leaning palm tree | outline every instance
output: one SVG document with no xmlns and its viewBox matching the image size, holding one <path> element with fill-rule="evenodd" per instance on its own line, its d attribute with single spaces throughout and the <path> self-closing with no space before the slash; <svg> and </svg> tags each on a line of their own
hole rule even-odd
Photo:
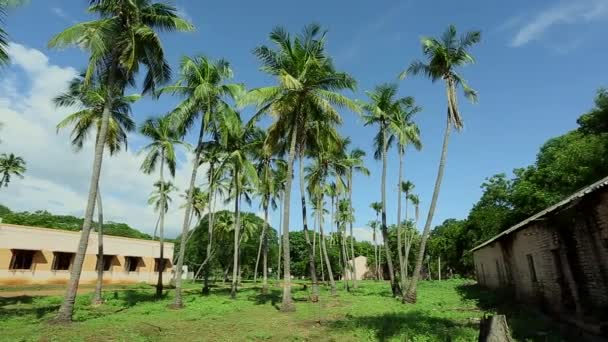
<svg viewBox="0 0 608 342">
<path fill-rule="evenodd" d="M 151 143 L 142 148 L 142 152 L 148 152 L 142 164 L 141 169 L 145 174 L 152 174 L 159 165 L 159 179 L 158 183 L 160 186 L 159 193 L 165 193 L 165 189 L 164 170 L 166 166 L 172 178 L 175 176 L 176 162 L 175 146 L 184 144 L 181 140 L 179 134 L 173 127 L 168 117 L 156 118 L 146 120 L 140 129 L 140 133 L 151 140 Z M 165 214 L 166 210 L 159 210 L 159 243 L 160 253 L 159 258 L 158 277 L 156 289 L 156 296 L 161 298 L 163 290 L 163 273 L 165 268 L 164 247 L 164 230 Z M 162 208 L 166 207 L 167 203 L 163 203 L 165 197 L 163 196 L 159 205 Z"/>
<path fill-rule="evenodd" d="M 394 135 L 390 134 L 396 130 L 396 124 L 394 117 L 400 112 L 403 107 L 412 103 L 413 99 L 410 97 L 396 98 L 397 92 L 397 86 L 393 84 L 383 84 L 378 86 L 372 91 L 366 93 L 370 99 L 369 103 L 363 105 L 366 112 L 364 116 L 365 125 L 377 124 L 379 128 L 374 141 L 375 147 L 375 151 L 374 158 L 382 160 L 381 200 L 382 206 L 382 223 L 381 227 L 385 248 L 386 259 L 388 266 L 392 292 L 393 296 L 401 296 L 401 289 L 395 275 L 391 251 L 388 247 L 388 230 L 386 220 L 386 184 L 387 154 L 388 150 L 394 139 Z"/>
<path fill-rule="evenodd" d="M 10 182 L 11 176 L 16 176 L 23 179 L 23 173 L 26 172 L 26 163 L 22 157 L 16 156 L 12 153 L 8 154 L 4 153 L 0 157 L 0 173 L 2 176 L 0 179 L 0 189 L 3 187 L 7 187 Z"/>
<path fill-rule="evenodd" d="M 380 221 L 379 220 L 379 216 L 382 210 L 382 203 L 380 202 L 371 202 L 370 207 L 375 211 L 376 215 L 376 219 L 371 226 L 373 230 L 373 237 L 375 253 L 376 267 L 376 274 L 377 280 L 380 280 L 380 267 L 381 265 L 380 260 L 380 256 L 378 252 L 377 236 L 376 231 L 378 225 Z"/>
<path fill-rule="evenodd" d="M 253 186 L 257 185 L 258 179 L 256 171 L 251 159 L 255 150 L 261 148 L 263 143 L 262 136 L 259 129 L 255 125 L 255 117 L 247 123 L 243 123 L 239 114 L 228 108 L 227 108 L 218 119 L 218 130 L 219 142 L 226 153 L 226 157 L 218 168 L 219 172 L 230 172 L 232 179 L 232 187 L 233 193 L 235 222 L 234 227 L 234 245 L 233 274 L 231 290 L 231 298 L 236 298 L 238 275 L 240 240 L 239 236 L 242 223 L 240 217 L 240 204 L 242 196 L 247 196 L 245 187 L 249 185 Z"/>
<path fill-rule="evenodd" d="M 149 0 L 128 1 L 110 0 L 91 0 L 90 12 L 100 15 L 99 19 L 76 24 L 57 35 L 48 43 L 50 47 L 63 47 L 72 46 L 89 51 L 89 60 L 84 83 L 88 84 L 95 75 L 101 75 L 104 86 L 108 88 L 99 131 L 99 138 L 96 144 L 88 197 L 81 237 L 71 272 L 64 301 L 59 310 L 56 321 L 61 322 L 71 321 L 76 294 L 89 237 L 99 180 L 104 149 L 111 113 L 113 98 L 122 96 L 127 85 L 135 83 L 135 78 L 142 64 L 147 70 L 143 85 L 144 93 L 153 91 L 157 85 L 170 80 L 170 69 L 164 58 L 164 53 L 160 38 L 155 30 L 172 31 L 191 31 L 193 26 L 178 16 L 175 7 L 161 3 L 154 3 Z"/>
<path fill-rule="evenodd" d="M 427 241 L 439 194 L 446 161 L 449 137 L 451 129 L 454 128 L 459 131 L 463 126 L 463 121 L 457 103 L 456 88 L 461 85 L 467 98 L 473 102 L 477 102 L 477 92 L 469 86 L 462 76 L 456 72 L 456 68 L 462 66 L 473 63 L 475 58 L 466 50 L 481 41 L 481 31 L 471 31 L 466 33 L 459 38 L 455 26 L 451 24 L 439 39 L 424 36 L 421 41 L 423 53 L 427 59 L 426 63 L 418 60 L 413 62 L 399 77 L 403 78 L 409 74 L 422 74 L 427 77 L 433 82 L 444 79 L 446 85 L 447 101 L 447 107 L 446 128 L 444 134 L 442 151 L 438 169 L 438 172 L 426 222 L 424 228 L 415 268 L 408 288 L 404 298 L 407 302 L 416 303 L 417 283 L 424 258 L 426 241 Z"/>
<path fill-rule="evenodd" d="M 400 268 L 401 285 L 404 289 L 406 285 L 405 266 L 402 248 L 402 227 L 401 216 L 402 202 L 401 191 L 403 172 L 403 163 L 404 155 L 408 146 L 412 145 L 419 150 L 423 147 L 420 140 L 420 131 L 418 127 L 412 120 L 414 115 L 421 111 L 421 107 L 415 106 L 413 97 L 411 100 L 398 107 L 392 118 L 393 123 L 391 132 L 394 136 L 397 143 L 397 147 L 399 162 L 398 181 L 397 192 L 398 196 L 397 211 L 397 250 Z M 406 222 L 407 220 L 407 200 L 406 202 Z"/>
<path fill-rule="evenodd" d="M 293 38 L 282 28 L 275 28 L 270 34 L 270 40 L 278 47 L 274 49 L 266 46 L 257 47 L 254 52 L 263 65 L 261 69 L 277 79 L 277 85 L 252 90 L 245 99 L 244 103 L 255 103 L 259 109 L 257 115 L 268 112 L 276 117 L 269 129 L 267 142 L 273 145 L 280 141 L 285 146 L 288 153 L 288 165 L 286 189 L 283 199 L 283 245 L 284 273 L 283 294 L 281 310 L 285 312 L 295 310 L 291 293 L 291 280 L 289 246 L 289 241 L 291 186 L 294 162 L 299 141 L 306 126 L 311 120 L 309 113 L 322 114 L 326 121 L 340 121 L 340 116 L 334 107 L 347 107 L 354 110 L 358 109 L 355 103 L 340 93 L 341 89 L 355 90 L 356 81 L 347 74 L 336 70 L 331 59 L 327 55 L 325 49 L 326 35 L 317 24 L 304 27 L 303 33 Z"/>
<path fill-rule="evenodd" d="M 216 121 L 219 113 L 229 109 L 228 100 L 238 98 L 245 88 L 242 84 L 227 83 L 234 75 L 228 62 L 222 59 L 215 61 L 202 56 L 183 57 L 180 64 L 180 77 L 175 84 L 162 88 L 159 93 L 168 93 L 180 96 L 184 98 L 169 115 L 177 126 L 180 133 L 185 136 L 194 126 L 200 118 L 197 142 L 195 146 L 195 153 L 185 209 L 181 238 L 184 246 L 189 231 L 192 206 L 192 196 L 196 181 L 197 173 L 201 160 L 204 135 L 209 132 L 213 133 L 217 125 Z M 176 267 L 175 285 L 176 295 L 172 307 L 177 308 L 183 307 L 181 291 L 181 275 L 185 254 L 185 248 L 180 250 Z"/>
<path fill-rule="evenodd" d="M 56 125 L 57 131 L 71 126 L 71 143 L 75 151 L 80 151 L 93 131 L 95 135 L 95 143 L 99 140 L 100 129 L 102 122 L 103 110 L 106 104 L 108 88 L 103 85 L 101 77 L 96 78 L 86 85 L 84 79 L 86 75 L 82 74 L 70 81 L 67 91 L 52 99 L 57 107 L 77 108 L 77 111 L 69 115 Z M 111 155 L 118 153 L 123 146 L 127 150 L 127 134 L 135 129 L 135 124 L 131 117 L 131 105 L 141 97 L 137 94 L 124 96 L 116 96 L 112 100 L 106 138 L 106 147 Z M 103 268 L 103 212 L 101 191 L 98 184 L 96 197 L 98 216 L 98 244 L 97 275 L 96 288 L 93 303 L 97 305 L 102 304 Z"/>
</svg>

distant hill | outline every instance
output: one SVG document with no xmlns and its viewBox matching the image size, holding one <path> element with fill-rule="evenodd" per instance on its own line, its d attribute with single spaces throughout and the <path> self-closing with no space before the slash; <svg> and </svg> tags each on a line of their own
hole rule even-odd
<svg viewBox="0 0 608 342">
<path fill-rule="evenodd" d="M 55 229 L 71 231 L 80 231 L 83 224 L 84 219 L 73 216 L 65 215 L 55 215 L 45 210 L 40 210 L 32 212 L 25 211 L 23 212 L 14 212 L 5 206 L 0 204 L 0 217 L 3 223 L 20 225 Z M 153 237 L 129 226 L 124 223 L 109 222 L 104 222 L 104 235 L 109 235 L 114 236 L 153 240 Z M 96 222 L 93 226 L 96 227 Z"/>
</svg>

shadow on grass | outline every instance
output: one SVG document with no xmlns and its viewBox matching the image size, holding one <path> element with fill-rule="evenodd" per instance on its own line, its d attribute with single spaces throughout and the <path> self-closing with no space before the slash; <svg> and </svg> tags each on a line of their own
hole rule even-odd
<svg viewBox="0 0 608 342">
<path fill-rule="evenodd" d="M 494 311 L 500 314 L 505 315 L 513 336 L 516 340 L 547 341 L 563 341 L 560 325 L 547 317 L 530 308 L 517 305 L 515 295 L 508 291 L 491 290 L 474 283 L 459 285 L 456 289 L 460 296 L 465 300 L 471 300 L 475 301 L 476 305 L 485 311 Z"/>
<path fill-rule="evenodd" d="M 252 301 L 257 305 L 264 305 L 268 303 L 269 302 L 274 306 L 279 302 L 281 301 L 282 292 L 279 290 L 270 289 L 269 288 L 268 293 L 264 294 L 263 293 L 253 294 L 247 297 L 248 301 Z"/>
<path fill-rule="evenodd" d="M 42 306 L 34 306 L 34 297 L 28 296 L 20 296 L 16 297 L 4 298 L 0 297 L 0 321 L 14 317 L 30 316 L 34 316 L 39 319 L 51 312 L 57 311 L 60 305 L 58 304 L 49 304 Z"/>
<path fill-rule="evenodd" d="M 430 316 L 424 312 L 420 311 L 411 311 L 413 312 L 394 313 L 390 313 L 373 316 L 353 317 L 346 316 L 346 318 L 330 322 L 329 329 L 348 331 L 355 329 L 364 329 L 373 334 L 374 339 L 381 341 L 386 341 L 396 337 L 406 341 L 424 337 L 428 340 L 446 341 L 457 340 L 462 340 L 470 338 L 470 328 L 476 328 L 476 323 L 460 323 L 452 320 Z"/>
</svg>

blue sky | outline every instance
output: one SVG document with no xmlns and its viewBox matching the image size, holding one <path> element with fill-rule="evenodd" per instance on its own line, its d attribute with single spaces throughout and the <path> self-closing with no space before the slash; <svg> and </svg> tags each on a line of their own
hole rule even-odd
<svg viewBox="0 0 608 342">
<path fill-rule="evenodd" d="M 452 135 L 446 172 L 434 224 L 450 217 L 463 218 L 480 195 L 480 185 L 485 177 L 532 163 L 539 146 L 548 139 L 574 128 L 576 118 L 591 107 L 595 89 L 607 85 L 608 65 L 605 60 L 607 52 L 604 42 L 608 19 L 608 0 L 530 1 L 443 1 L 440 5 L 426 1 L 310 1 L 305 2 L 266 1 L 218 2 L 176 1 L 178 9 L 197 26 L 196 33 L 162 34 L 169 63 L 175 68 L 181 55 L 203 54 L 215 58 L 224 57 L 232 63 L 236 81 L 243 82 L 250 88 L 269 84 L 272 80 L 259 71 L 259 64 L 250 51 L 267 40 L 268 32 L 278 24 L 298 33 L 304 25 L 316 21 L 328 30 L 328 49 L 338 69 L 351 73 L 358 81 L 358 91 L 351 97 L 365 99 L 364 91 L 384 82 L 398 82 L 396 77 L 413 59 L 421 57 L 419 38 L 425 35 L 438 35 L 451 23 L 461 31 L 476 29 L 482 30 L 482 43 L 470 50 L 478 62 L 460 71 L 480 95 L 480 102 L 473 105 L 460 98 L 466 128 L 460 133 Z M 49 50 L 46 46 L 51 36 L 73 23 L 87 19 L 86 1 L 36 1 L 10 12 L 5 24 L 13 44 L 10 50 L 14 64 L 0 75 L 3 130 L 1 152 L 9 151 L 25 156 L 30 170 L 25 180 L 17 180 L 0 195 L 0 202 L 20 210 L 49 208 L 53 212 L 81 214 L 84 209 L 90 164 L 90 150 L 72 154 L 65 134 L 55 135 L 54 125 L 66 112 L 52 107 L 48 102 L 86 62 L 86 53 L 77 49 Z M 400 94 L 413 96 L 424 109 L 418 118 L 424 146 L 422 151 L 407 151 L 404 177 L 413 181 L 423 203 L 421 213 L 425 217 L 435 178 L 446 112 L 443 85 L 419 77 L 399 82 Z M 140 156 L 135 153 L 145 141 L 133 135 L 129 151 L 105 163 L 103 186 L 110 219 L 123 220 L 144 231 L 152 231 L 154 215 L 144 202 L 154 179 L 141 176 L 136 172 Z M 344 111 L 343 134 L 352 137 L 354 145 L 368 151 L 367 165 L 373 173 L 370 177 L 356 176 L 354 194 L 357 234 L 361 238 L 370 238 L 364 227 L 374 216 L 368 204 L 379 199 L 380 167 L 370 153 L 374 129 L 364 126 L 356 115 Z M 160 115 L 170 110 L 177 100 L 168 96 L 157 101 L 147 98 L 134 106 L 134 118 L 139 122 L 151 115 Z M 394 223 L 396 215 L 397 156 L 394 150 L 389 157 L 388 186 L 388 220 Z M 297 205 L 299 191 L 295 183 L 291 220 L 293 229 L 301 229 L 301 215 Z M 184 190 L 190 167 L 185 157 L 175 182 Z M 176 207 L 170 215 L 168 228 L 172 235 L 178 232 L 181 212 Z"/>
</svg>

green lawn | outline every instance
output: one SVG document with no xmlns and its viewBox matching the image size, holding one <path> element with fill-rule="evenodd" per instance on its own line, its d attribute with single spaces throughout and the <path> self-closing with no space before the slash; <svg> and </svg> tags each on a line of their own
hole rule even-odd
<svg viewBox="0 0 608 342">
<path fill-rule="evenodd" d="M 0 291 L 0 341 L 197 341 L 375 341 L 477 341 L 478 319 L 485 314 L 496 312 L 496 300 L 492 294 L 464 280 L 422 282 L 419 287 L 419 296 L 417 305 L 404 305 L 391 297 L 388 284 L 370 281 L 360 282 L 360 287 L 350 293 L 341 290 L 336 298 L 329 297 L 328 289 L 324 287 L 319 304 L 306 302 L 310 289 L 300 285 L 295 286 L 296 312 L 286 314 L 278 311 L 276 305 L 280 304 L 281 290 L 273 287 L 269 295 L 263 296 L 257 287 L 247 283 L 239 293 L 237 300 L 230 300 L 228 287 L 214 287 L 211 296 L 204 297 L 199 294 L 199 285 L 188 284 L 185 299 L 186 308 L 177 311 L 166 309 L 172 298 L 172 291 L 167 291 L 167 297 L 159 301 L 154 301 L 153 288 L 143 285 L 105 291 L 106 303 L 99 307 L 90 307 L 90 294 L 78 296 L 75 323 L 67 326 L 50 325 L 46 322 L 52 318 L 62 300 L 60 296 L 3 298 Z M 557 333 L 549 324 L 531 313 L 510 310 L 508 318 L 515 337 L 519 340 L 558 341 Z"/>
</svg>

